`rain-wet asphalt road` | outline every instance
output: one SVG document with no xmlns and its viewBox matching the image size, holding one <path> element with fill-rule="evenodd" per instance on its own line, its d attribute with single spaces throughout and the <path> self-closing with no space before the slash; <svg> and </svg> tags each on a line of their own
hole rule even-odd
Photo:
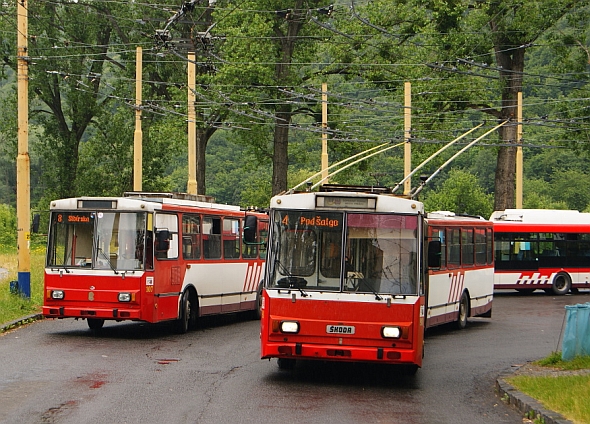
<svg viewBox="0 0 590 424">
<path fill-rule="evenodd" d="M 174 335 L 168 325 L 108 322 L 101 333 L 93 334 L 82 320 L 42 320 L 0 335 L 0 422 L 4 423 L 261 423 L 398 423 L 403 424 L 522 423 L 522 417 L 499 399 L 493 390 L 497 376 L 513 366 L 537 359 L 559 349 L 560 336 L 563 329 L 564 305 L 590 301 L 590 292 L 560 297 L 549 296 L 541 292 L 528 296 L 507 292 L 495 294 L 492 320 L 474 319 L 463 332 L 449 326 L 430 330 L 427 335 L 424 367 L 413 377 L 400 375 L 395 368 L 368 364 L 302 362 L 291 372 L 280 371 L 274 361 L 259 360 L 259 323 L 240 316 L 208 320 L 200 330 L 183 335 Z"/>
</svg>

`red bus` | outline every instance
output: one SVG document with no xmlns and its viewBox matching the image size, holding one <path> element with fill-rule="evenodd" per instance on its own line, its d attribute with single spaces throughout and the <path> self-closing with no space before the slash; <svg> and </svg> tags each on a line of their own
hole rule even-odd
<svg viewBox="0 0 590 424">
<path fill-rule="evenodd" d="M 441 262 L 439 267 L 428 269 L 427 292 L 427 313 L 426 328 L 455 321 L 459 329 L 466 326 L 468 317 L 491 317 L 492 310 L 494 274 L 493 223 L 480 217 L 457 215 L 451 212 L 441 211 L 428 213 L 426 220 L 427 238 L 441 241 Z"/>
<path fill-rule="evenodd" d="M 124 321 L 128 320 L 149 322 L 174 321 L 178 331 L 182 333 L 196 326 L 199 316 L 246 311 L 257 311 L 259 302 L 259 287 L 262 279 L 266 252 L 265 244 L 268 228 L 267 214 L 260 212 L 242 210 L 238 207 L 212 203 L 210 197 L 179 194 L 133 192 L 121 197 L 82 197 L 51 201 L 47 255 L 44 276 L 44 296 L 43 315 L 48 318 L 85 318 L 90 329 L 100 329 L 106 320 Z M 256 217 L 257 229 L 249 228 L 246 223 Z M 252 243 L 242 241 L 246 234 Z"/>
<path fill-rule="evenodd" d="M 530 293 L 539 288 L 550 294 L 563 295 L 581 288 L 590 288 L 590 214 L 571 210 L 508 209 L 494 212 L 490 219 L 494 223 L 495 241 L 495 289 L 513 289 L 525 293 Z"/>
<path fill-rule="evenodd" d="M 420 202 L 395 196 L 388 191 L 375 188 L 323 185 L 319 192 L 289 192 L 271 198 L 267 267 L 264 281 L 261 324 L 261 358 L 277 358 L 280 369 L 293 367 L 297 359 L 314 359 L 340 361 L 362 361 L 404 365 L 413 373 L 422 365 L 425 327 L 455 320 L 464 327 L 468 315 L 490 315 L 493 287 L 493 270 L 491 242 L 491 227 L 487 221 L 438 215 L 432 218 L 431 228 Z M 471 284 L 488 286 L 484 289 L 471 289 Z M 479 277 L 471 279 L 470 272 L 478 273 Z"/>
</svg>

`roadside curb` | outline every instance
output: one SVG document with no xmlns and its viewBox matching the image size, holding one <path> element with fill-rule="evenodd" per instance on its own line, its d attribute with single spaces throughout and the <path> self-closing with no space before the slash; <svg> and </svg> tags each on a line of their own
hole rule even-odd
<svg viewBox="0 0 590 424">
<path fill-rule="evenodd" d="M 38 314 L 34 314 L 9 322 L 5 323 L 0 326 L 0 334 L 4 333 L 8 331 L 26 324 L 39 320 L 43 319 L 43 315 L 40 313 L 36 313 Z"/>
<path fill-rule="evenodd" d="M 532 420 L 539 419 L 545 424 L 573 424 L 573 421 L 568 420 L 556 412 L 545 409 L 543 405 L 535 399 L 519 391 L 510 384 L 506 382 L 505 378 L 510 376 L 521 367 L 516 366 L 500 375 L 496 381 L 496 390 L 501 400 L 507 405 L 511 406 L 522 413 L 524 417 L 526 417 Z"/>
</svg>

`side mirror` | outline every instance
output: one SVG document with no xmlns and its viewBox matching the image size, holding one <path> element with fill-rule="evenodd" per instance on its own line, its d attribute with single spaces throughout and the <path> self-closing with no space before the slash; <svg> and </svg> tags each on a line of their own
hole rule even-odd
<svg viewBox="0 0 590 424">
<path fill-rule="evenodd" d="M 431 240 L 428 244 L 428 268 L 440 268 L 441 264 L 441 249 L 442 245 L 440 240 Z"/>
<path fill-rule="evenodd" d="M 32 231 L 33 233 L 37 233 L 39 232 L 40 218 L 40 214 L 34 214 L 33 216 L 32 227 Z"/>
<path fill-rule="evenodd" d="M 169 248 L 170 232 L 167 230 L 160 230 L 156 232 L 156 240 L 155 251 L 158 252 L 164 252 L 168 250 Z"/>
<path fill-rule="evenodd" d="M 246 215 L 243 232 L 243 239 L 246 244 L 251 244 L 256 243 L 257 225 L 258 221 L 256 216 L 252 215 Z"/>
</svg>

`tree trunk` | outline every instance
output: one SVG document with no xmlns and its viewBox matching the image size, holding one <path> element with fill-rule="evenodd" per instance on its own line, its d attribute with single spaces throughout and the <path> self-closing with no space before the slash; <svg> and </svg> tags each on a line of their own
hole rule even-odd
<svg viewBox="0 0 590 424">
<path fill-rule="evenodd" d="M 205 157 L 206 149 L 209 139 L 208 133 L 205 129 L 201 128 L 196 128 L 196 172 L 197 190 L 197 194 L 202 195 L 206 195 L 206 161 Z M 198 113 L 201 119 L 203 114 Z"/>
<path fill-rule="evenodd" d="M 291 115 L 290 105 L 280 105 L 276 113 L 274 137 L 273 166 L 272 187 L 272 196 L 287 190 L 288 151 L 289 126 Z"/>
<path fill-rule="evenodd" d="M 273 196 L 287 189 L 288 155 L 288 147 L 289 127 L 292 115 L 292 109 L 290 104 L 283 104 L 278 106 L 275 112 L 275 127 L 274 131 L 272 193 Z M 294 5 L 294 14 L 293 18 L 288 20 L 287 27 L 285 32 L 281 31 L 280 27 L 276 26 L 274 30 L 278 37 L 281 49 L 280 54 L 281 58 L 276 65 L 275 71 L 275 75 L 278 85 L 286 85 L 289 78 L 292 59 L 298 34 L 303 24 L 306 12 L 303 8 L 303 0 L 297 0 Z"/>
<path fill-rule="evenodd" d="M 516 155 L 517 148 L 514 146 L 521 140 L 517 140 L 517 123 L 516 119 L 518 92 L 522 91 L 522 73 L 524 69 L 525 47 L 515 48 L 500 37 L 494 43 L 497 63 L 500 69 L 500 81 L 502 85 L 502 104 L 499 116 L 502 121 L 510 121 L 499 130 L 502 145 L 499 150 L 495 178 L 495 189 L 494 210 L 503 210 L 507 208 L 514 208 L 515 204 Z"/>
</svg>

